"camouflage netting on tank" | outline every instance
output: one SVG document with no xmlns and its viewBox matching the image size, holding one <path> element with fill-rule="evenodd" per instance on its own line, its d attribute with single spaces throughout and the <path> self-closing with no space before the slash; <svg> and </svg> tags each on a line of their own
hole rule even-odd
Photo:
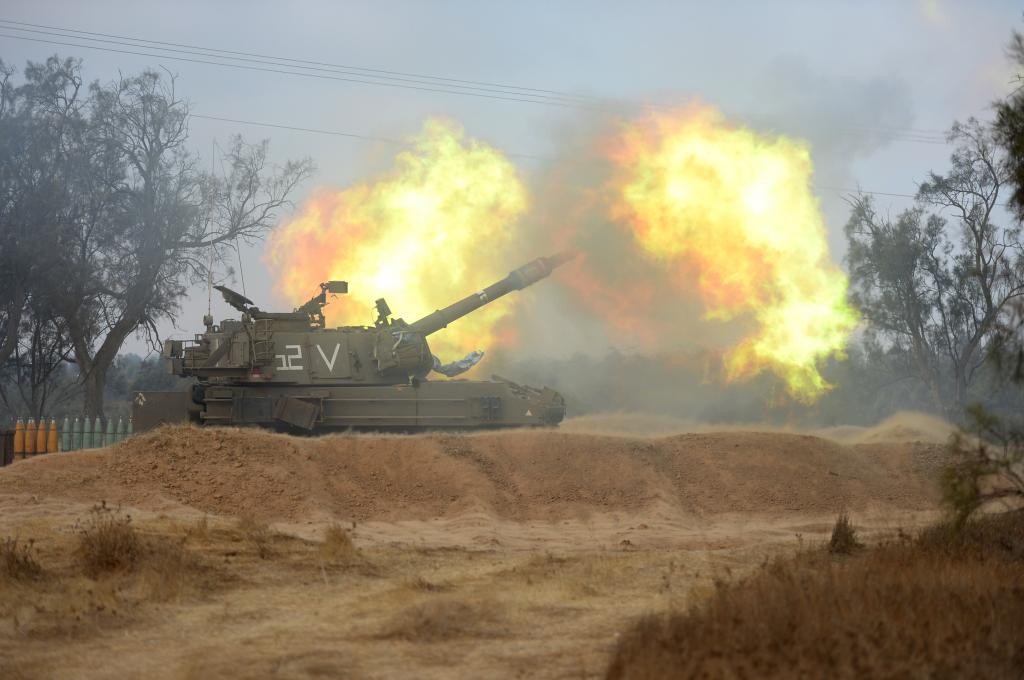
<svg viewBox="0 0 1024 680">
<path fill-rule="evenodd" d="M 433 354 L 433 371 L 437 372 L 448 377 L 454 377 L 467 371 L 478 363 L 484 357 L 484 352 L 478 350 L 469 353 L 461 359 L 444 365 L 437 356 Z"/>
</svg>

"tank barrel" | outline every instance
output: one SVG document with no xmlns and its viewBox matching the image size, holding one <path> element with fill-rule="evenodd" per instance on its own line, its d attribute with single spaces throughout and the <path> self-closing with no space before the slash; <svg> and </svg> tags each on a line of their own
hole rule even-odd
<svg viewBox="0 0 1024 680">
<path fill-rule="evenodd" d="M 444 328 L 452 322 L 501 297 L 510 292 L 522 289 L 548 276 L 556 268 L 572 259 L 578 254 L 574 251 L 563 251 L 552 256 L 539 258 L 513 271 L 505 278 L 442 309 L 436 311 L 410 324 L 411 329 L 426 336 Z"/>
</svg>

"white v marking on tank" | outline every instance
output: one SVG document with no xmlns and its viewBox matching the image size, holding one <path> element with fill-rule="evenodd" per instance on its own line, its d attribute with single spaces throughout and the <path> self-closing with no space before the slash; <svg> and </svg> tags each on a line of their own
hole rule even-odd
<svg viewBox="0 0 1024 680">
<path fill-rule="evenodd" d="M 329 372 L 333 372 L 334 365 L 337 359 L 340 347 L 340 343 L 335 345 L 335 347 L 332 355 L 329 361 L 320 344 L 317 347 L 318 351 L 328 369 Z"/>
</svg>

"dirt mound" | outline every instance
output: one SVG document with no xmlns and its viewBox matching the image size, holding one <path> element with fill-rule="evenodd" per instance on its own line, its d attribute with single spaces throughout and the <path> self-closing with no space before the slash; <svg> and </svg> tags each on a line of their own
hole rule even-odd
<svg viewBox="0 0 1024 680">
<path fill-rule="evenodd" d="M 559 430 L 572 433 L 643 437 L 661 437 L 697 431 L 706 431 L 711 427 L 671 416 L 629 412 L 613 412 L 570 417 L 560 425 Z M 711 428 L 717 430 L 730 428 Z"/>
<path fill-rule="evenodd" d="M 348 435 L 300 438 L 254 430 L 165 427 L 103 451 L 44 456 L 0 470 L 0 494 L 33 494 L 156 508 L 183 504 L 206 512 L 251 516 L 269 521 L 333 517 L 358 520 L 430 519 L 480 511 L 514 520 L 578 518 L 592 512 L 631 511 L 661 503 L 688 515 L 789 512 L 825 513 L 877 505 L 920 510 L 935 505 L 934 478 L 943 456 L 941 447 L 929 444 L 866 444 L 851 447 L 819 437 L 784 433 L 734 432 L 683 434 L 653 439 L 551 431 L 520 431 L 482 434 Z"/>
<path fill-rule="evenodd" d="M 639 437 L 663 437 L 686 433 L 749 432 L 805 434 L 821 437 L 849 445 L 872 443 L 916 443 L 945 444 L 957 427 L 936 416 L 922 412 L 900 411 L 871 427 L 845 425 L 814 429 L 804 429 L 760 423 L 719 423 L 690 421 L 669 416 L 627 412 L 617 412 L 587 415 L 570 418 L 561 425 L 560 430 L 573 433 Z"/>
<path fill-rule="evenodd" d="M 818 434 L 846 444 L 860 444 L 889 442 L 904 443 L 917 442 L 941 445 L 946 443 L 956 430 L 955 426 L 935 416 L 926 413 L 905 411 L 896 413 L 873 427 L 862 427 L 842 426 L 819 431 Z"/>
</svg>

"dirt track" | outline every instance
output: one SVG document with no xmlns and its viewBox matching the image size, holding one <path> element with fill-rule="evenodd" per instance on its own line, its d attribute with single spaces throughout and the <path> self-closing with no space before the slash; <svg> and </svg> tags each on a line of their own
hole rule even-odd
<svg viewBox="0 0 1024 680">
<path fill-rule="evenodd" d="M 185 592 L 169 605 L 126 599 L 133 586 L 62 576 L 61 592 L 13 590 L 0 599 L 0 668 L 7 662 L 17 677 L 324 677 L 588 677 L 600 674 L 616 632 L 637 615 L 699 601 L 717 579 L 741 576 L 771 555 L 790 551 L 799 542 L 823 540 L 837 512 L 846 508 L 867 537 L 916 527 L 936 515 L 936 476 L 943 462 L 948 426 L 923 416 L 902 415 L 875 428 L 837 428 L 819 433 L 718 431 L 624 416 L 570 421 L 561 429 L 465 435 L 291 437 L 255 431 L 167 428 L 102 451 L 42 456 L 0 471 L 0 534 L 36 538 L 44 568 L 71 575 L 75 523 L 98 501 L 124 506 L 144 532 L 181 541 L 228 584 Z M 326 564 L 316 551 L 326 526 L 338 521 L 352 527 L 360 558 L 345 564 Z M 238 516 L 271 523 L 280 533 L 270 557 L 258 555 L 234 526 Z M 216 530 L 200 541 L 193 527 L 207 514 Z M 97 593 L 110 591 L 100 606 Z"/>
</svg>

